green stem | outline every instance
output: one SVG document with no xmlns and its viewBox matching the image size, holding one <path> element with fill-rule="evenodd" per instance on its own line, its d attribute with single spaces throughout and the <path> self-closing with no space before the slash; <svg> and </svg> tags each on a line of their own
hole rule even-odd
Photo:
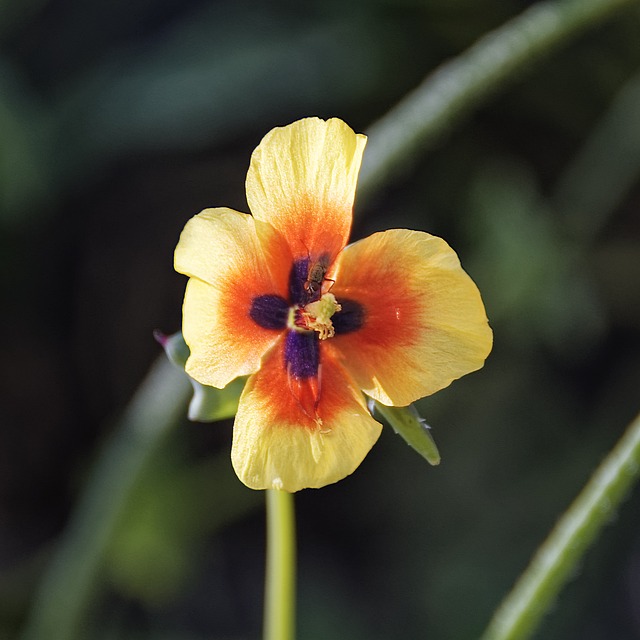
<svg viewBox="0 0 640 640">
<path fill-rule="evenodd" d="M 269 489 L 266 493 L 267 519 L 267 554 L 265 594 L 264 640 L 292 640 L 295 636 L 295 573 L 296 559 L 294 501 L 293 494 L 281 490 Z"/>
<path fill-rule="evenodd" d="M 398 170 L 427 149 L 442 134 L 480 103 L 508 82 L 522 77 L 523 72 L 590 27 L 595 26 L 626 6 L 638 5 L 638 0 L 565 0 L 537 3 L 502 26 L 486 34 L 464 53 L 440 66 L 415 89 L 367 130 L 369 140 L 359 180 L 358 195 L 365 198 L 381 185 L 387 184 Z"/>
<path fill-rule="evenodd" d="M 575 573 L 576 566 L 590 545 L 597 537 L 604 525 L 608 523 L 640 474 L 640 414 L 593 475 L 588 483 L 539 549 L 529 566 L 496 612 L 481 640 L 523 640 L 531 636 L 562 587 Z"/>
</svg>

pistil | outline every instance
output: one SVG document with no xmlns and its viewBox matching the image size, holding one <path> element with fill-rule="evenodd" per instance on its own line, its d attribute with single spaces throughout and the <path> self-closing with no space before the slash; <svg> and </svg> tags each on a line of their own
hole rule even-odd
<svg viewBox="0 0 640 640">
<path fill-rule="evenodd" d="M 320 340 L 324 340 L 335 336 L 335 331 L 331 318 L 335 313 L 341 310 L 341 306 L 337 301 L 334 295 L 330 293 L 326 293 L 319 300 L 310 303 L 302 307 L 297 306 L 291 308 L 289 312 L 288 325 L 289 328 L 297 331 L 316 331 Z"/>
</svg>

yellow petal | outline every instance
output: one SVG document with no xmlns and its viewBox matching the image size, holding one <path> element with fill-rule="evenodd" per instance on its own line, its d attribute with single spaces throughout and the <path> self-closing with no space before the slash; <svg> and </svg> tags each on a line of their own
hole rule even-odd
<svg viewBox="0 0 640 640">
<path fill-rule="evenodd" d="M 384 404 L 403 406 L 448 386 L 453 380 L 482 367 L 492 347 L 492 335 L 478 288 L 463 270 L 455 253 L 443 239 L 421 232 L 398 229 L 375 234 L 346 248 L 339 258 L 332 292 L 340 303 L 342 299 L 352 299 L 363 307 L 364 319 L 362 327 L 355 331 L 334 337 L 331 346 L 339 351 L 356 381 L 367 394 Z"/>
<path fill-rule="evenodd" d="M 277 339 L 281 332 L 259 326 L 250 317 L 252 302 L 257 296 L 272 294 L 287 297 L 291 257 L 286 244 L 278 233 L 268 225 L 254 220 L 251 216 L 226 209 L 209 209 L 192 218 L 185 227 L 175 253 L 175 270 L 191 277 L 187 286 L 183 309 L 183 334 L 191 353 L 186 365 L 186 372 L 202 384 L 223 387 L 235 377 L 252 373 L 259 368 L 261 357 Z"/>
<path fill-rule="evenodd" d="M 277 488 L 292 492 L 305 488 L 318 488 L 335 482 L 352 473 L 360 464 L 379 436 L 382 426 L 372 418 L 365 404 L 363 397 L 342 365 L 330 357 L 322 357 L 320 396 L 316 414 L 309 416 L 291 391 L 284 362 L 282 344 L 278 344 L 267 356 L 260 371 L 250 377 L 241 396 L 234 426 L 232 462 L 238 476 L 248 486 L 255 489 Z"/>
<path fill-rule="evenodd" d="M 316 118 L 307 118 L 284 127 L 274 129 L 266 135 L 253 153 L 246 181 L 247 197 L 250 209 L 255 217 L 274 225 L 288 240 L 295 258 L 310 256 L 314 259 L 326 252 L 332 259 L 348 240 L 351 224 L 357 178 L 366 141 L 365 135 L 357 135 L 340 119 L 323 120 Z"/>
</svg>

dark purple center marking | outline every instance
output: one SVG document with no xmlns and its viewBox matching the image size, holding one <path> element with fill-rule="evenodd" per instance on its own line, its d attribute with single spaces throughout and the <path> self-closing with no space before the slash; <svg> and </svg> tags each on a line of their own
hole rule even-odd
<svg viewBox="0 0 640 640">
<path fill-rule="evenodd" d="M 287 333 L 286 338 L 284 354 L 285 362 L 285 367 L 291 376 L 298 379 L 305 379 L 317 376 L 320 356 L 319 351 L 319 341 L 317 332 L 301 332 L 292 330 Z"/>
<path fill-rule="evenodd" d="M 289 308 L 289 304 L 283 297 L 273 294 L 256 296 L 252 301 L 252 305 L 249 314 L 256 324 L 266 329 L 281 330 L 285 328 L 287 323 Z"/>
<path fill-rule="evenodd" d="M 329 254 L 323 254 L 314 260 L 309 257 L 297 260 L 293 263 L 289 278 L 289 293 L 292 304 L 297 304 L 303 306 L 311 302 L 320 298 L 322 285 L 324 281 L 324 274 L 329 266 Z M 320 266 L 322 269 L 313 268 Z"/>
<path fill-rule="evenodd" d="M 310 261 L 309 257 L 304 259 L 297 260 L 293 263 L 289 278 L 289 293 L 291 304 L 305 305 L 307 301 L 307 296 L 304 285 L 307 279 Z"/>
<path fill-rule="evenodd" d="M 323 255 L 316 261 L 306 258 L 295 261 L 292 266 L 289 279 L 289 301 L 278 295 L 270 294 L 253 297 L 249 314 L 253 321 L 261 327 L 272 330 L 282 330 L 287 328 L 290 307 L 302 308 L 313 299 L 319 299 L 320 294 L 316 291 L 317 287 L 312 285 L 322 285 L 318 272 L 313 270 L 314 265 L 320 265 L 326 270 L 328 263 L 328 255 Z M 320 362 L 319 334 L 315 331 L 305 331 L 287 330 L 284 351 L 284 365 L 289 375 L 298 380 L 310 379 L 317 376 Z M 356 331 L 362 327 L 365 321 L 365 309 L 360 303 L 349 299 L 340 299 L 341 310 L 331 316 L 336 335 L 342 335 Z"/>
<path fill-rule="evenodd" d="M 335 313 L 331 318 L 336 335 L 342 335 L 356 331 L 362 327 L 365 321 L 365 311 L 363 306 L 359 303 L 353 300 L 345 299 L 341 299 L 338 301 L 341 306 L 341 310 Z"/>
</svg>

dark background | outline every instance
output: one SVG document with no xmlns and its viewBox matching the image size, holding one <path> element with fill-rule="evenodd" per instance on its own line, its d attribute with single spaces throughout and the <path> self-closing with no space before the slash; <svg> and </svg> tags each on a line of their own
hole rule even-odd
<svg viewBox="0 0 640 640">
<path fill-rule="evenodd" d="M 230 206 L 245 212 L 244 179 L 251 151 L 269 129 L 307 115 L 338 116 L 362 132 L 437 66 L 531 4 L 523 1 L 465 0 L 339 2 L 151 0 L 6 0 L 0 4 L 0 256 L 2 273 L 0 448 L 0 638 L 13 638 L 25 620 L 36 586 L 107 436 L 159 351 L 152 330 L 178 331 L 185 279 L 172 271 L 172 252 L 186 219 L 207 206 Z M 485 368 L 420 403 L 444 457 L 440 467 L 431 468 L 388 429 L 355 475 L 331 487 L 297 494 L 299 541 L 299 636 L 306 639 L 476 638 L 545 535 L 638 410 L 640 370 L 640 12 L 635 9 L 587 33 L 531 68 L 454 129 L 395 182 L 380 189 L 358 208 L 354 239 L 391 226 L 421 229 L 447 238 L 482 291 L 496 341 Z M 260 637 L 264 539 L 262 495 L 240 486 L 230 467 L 231 422 L 198 425 L 185 421 L 156 455 L 110 548 L 101 579 L 106 590 L 90 613 L 95 638 L 187 640 Z M 548 640 L 640 638 L 640 495 L 636 489 L 591 551 L 538 635 Z"/>
</svg>

